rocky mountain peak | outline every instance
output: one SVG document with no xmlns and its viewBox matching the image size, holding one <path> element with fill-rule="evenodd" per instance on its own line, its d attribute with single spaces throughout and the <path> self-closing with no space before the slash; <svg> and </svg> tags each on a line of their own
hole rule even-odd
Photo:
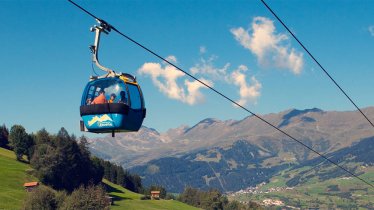
<svg viewBox="0 0 374 210">
<path fill-rule="evenodd" d="M 140 131 L 145 133 L 149 132 L 155 134 L 156 135 L 160 135 L 160 134 L 156 129 L 147 127 L 146 126 L 142 126 L 140 130 Z"/>
<path fill-rule="evenodd" d="M 216 122 L 219 122 L 220 120 L 213 118 L 207 118 L 203 120 L 198 123 L 199 124 L 206 124 L 210 125 Z"/>
<path fill-rule="evenodd" d="M 190 128 L 185 130 L 185 133 L 187 133 L 192 130 L 196 128 L 201 127 L 205 128 L 212 125 L 213 124 L 218 122 L 222 122 L 220 120 L 213 118 L 207 118 L 203 120 L 202 120 L 195 125 Z"/>
</svg>

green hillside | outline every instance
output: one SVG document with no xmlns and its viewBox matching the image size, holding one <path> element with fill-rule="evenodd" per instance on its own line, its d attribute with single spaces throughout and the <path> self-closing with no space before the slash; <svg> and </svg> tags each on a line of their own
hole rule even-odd
<svg viewBox="0 0 374 210">
<path fill-rule="evenodd" d="M 35 181 L 36 179 L 26 173 L 26 170 L 30 169 L 29 165 L 20 162 L 15 160 L 15 156 L 13 151 L 6 150 L 0 147 L 0 205 L 0 209 L 19 209 L 22 205 L 23 200 L 26 195 L 26 193 L 23 187 L 24 182 Z"/>
<path fill-rule="evenodd" d="M 15 209 L 20 209 L 24 200 L 26 193 L 23 187 L 24 182 L 34 181 L 37 180 L 34 176 L 28 175 L 26 171 L 31 169 L 29 165 L 15 160 L 14 152 L 0 148 L 0 210 L 4 209 L 8 210 Z M 183 210 L 194 210 L 199 209 L 174 200 L 139 200 L 142 195 L 130 191 L 118 185 L 116 185 L 106 180 L 103 181 L 107 186 L 109 190 L 109 194 L 114 197 L 115 203 L 110 209 L 124 209 L 129 210 L 133 209 L 136 210 L 140 209 L 155 210 L 176 210 L 174 209 Z"/>
<path fill-rule="evenodd" d="M 135 210 L 141 209 L 154 210 L 197 210 L 198 208 L 193 207 L 175 200 L 139 200 L 142 195 L 130 191 L 118 185 L 116 185 L 104 179 L 104 183 L 107 185 L 109 192 L 110 196 L 114 197 L 114 205 L 110 208 L 114 210 L 118 209 Z"/>
</svg>

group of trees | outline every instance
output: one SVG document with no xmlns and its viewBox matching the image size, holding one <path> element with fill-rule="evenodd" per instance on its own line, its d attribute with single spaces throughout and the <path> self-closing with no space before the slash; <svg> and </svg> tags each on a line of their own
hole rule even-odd
<svg viewBox="0 0 374 210">
<path fill-rule="evenodd" d="M 25 156 L 33 168 L 35 176 L 43 183 L 57 190 L 64 190 L 71 192 L 82 185 L 86 186 L 90 184 L 96 184 L 100 183 L 104 175 L 104 168 L 102 165 L 103 160 L 91 156 L 89 151 L 87 139 L 83 136 L 78 139 L 73 135 L 69 135 L 65 129 L 61 128 L 57 135 L 51 135 L 44 128 L 35 134 L 28 134 L 23 126 L 19 125 L 13 125 L 9 132 L 4 124 L 0 129 L 0 147 L 14 150 L 17 160 L 22 161 Z"/>
<path fill-rule="evenodd" d="M 74 135 L 69 135 L 67 131 L 63 128 L 61 128 L 57 135 L 51 135 L 44 129 L 37 132 L 33 137 L 35 145 L 34 144 L 32 157 L 30 162 L 32 167 L 35 169 L 35 174 L 41 182 L 57 190 L 64 190 L 71 192 L 82 185 L 87 186 L 91 183 L 95 185 L 101 182 L 104 174 L 104 170 L 99 161 L 91 158 L 86 138 L 82 136 L 79 140 L 79 143 Z"/>
<path fill-rule="evenodd" d="M 218 190 L 214 189 L 212 189 L 208 191 L 202 191 L 198 189 L 190 187 L 186 187 L 184 191 L 178 198 L 180 201 L 196 207 L 205 209 L 210 210 L 210 209 L 215 210 L 222 210 L 223 208 L 228 202 L 227 198 L 223 196 L 222 195 Z"/>
<path fill-rule="evenodd" d="M 229 201 L 227 197 L 223 195 L 216 189 L 211 189 L 207 191 L 202 191 L 198 189 L 190 187 L 186 187 L 183 193 L 179 195 L 178 200 L 184 203 L 200 208 L 208 210 L 242 210 L 257 209 L 261 209 L 261 206 L 255 203 L 251 202 L 247 204 L 243 204 L 236 201 Z"/>
<path fill-rule="evenodd" d="M 100 184 L 104 175 L 104 168 L 100 159 L 92 157 L 89 151 L 87 139 L 84 136 L 78 139 L 73 135 L 69 135 L 67 131 L 63 128 L 59 131 L 57 135 L 51 135 L 44 128 L 35 134 L 28 134 L 23 126 L 19 125 L 13 125 L 10 130 L 3 124 L 0 128 L 0 147 L 13 150 L 18 161 L 25 161 L 24 156 L 34 170 L 31 172 L 45 185 L 41 185 L 30 193 L 27 194 L 23 209 L 109 209 L 109 202 L 104 188 Z"/>
<path fill-rule="evenodd" d="M 2 147 L 8 149 L 12 149 L 15 153 L 17 160 L 21 160 L 24 155 L 26 156 L 28 161 L 29 161 L 32 155 L 34 142 L 33 139 L 32 135 L 29 135 L 21 125 L 16 125 L 12 126 L 10 131 L 10 133 L 8 129 L 5 125 L 1 125 L 3 126 L 0 126 L 0 147 Z"/>
<path fill-rule="evenodd" d="M 65 190 L 70 192 L 82 185 L 95 184 L 100 183 L 103 177 L 114 183 L 122 186 L 132 191 L 140 193 L 144 191 L 142 185 L 140 176 L 136 174 L 132 174 L 122 168 L 122 167 L 107 161 L 91 156 L 89 151 L 87 139 L 83 136 L 78 139 L 73 135 L 69 135 L 67 131 L 63 128 L 59 131 L 57 135 L 51 135 L 44 128 L 35 134 L 28 134 L 22 125 L 15 125 L 11 127 L 10 132 L 4 125 L 0 127 L 0 146 L 14 151 L 18 160 L 23 160 L 24 155 L 35 170 L 35 175 L 43 183 L 57 190 Z"/>
<path fill-rule="evenodd" d="M 24 154 L 26 156 L 28 161 L 30 161 L 33 151 L 33 147 L 34 143 L 32 135 L 30 135 L 26 132 L 25 128 L 20 125 L 15 125 L 11 127 L 11 129 L 9 135 L 10 146 L 12 147 L 14 152 L 15 152 L 17 160 L 21 160 Z"/>
<path fill-rule="evenodd" d="M 28 134 L 22 125 L 15 125 L 11 127 L 10 132 L 4 125 L 0 127 L 0 146 L 14 151 L 18 160 L 22 162 L 25 155 L 33 170 L 33 175 L 37 177 L 43 184 L 27 196 L 24 205 L 24 209 L 107 209 L 109 205 L 105 190 L 100 184 L 103 177 L 130 190 L 137 192 L 145 191 L 142 187 L 141 178 L 137 175 L 131 174 L 120 166 L 116 165 L 93 156 L 91 156 L 88 146 L 88 140 L 83 136 L 77 139 L 74 135 L 70 135 L 63 127 L 56 135 L 49 134 L 44 128 L 34 134 Z"/>
<path fill-rule="evenodd" d="M 42 185 L 37 188 L 31 193 L 29 193 L 24 202 L 22 210 L 37 210 L 41 209 L 48 210 L 54 210 L 59 209 L 68 210 L 85 209 L 96 210 L 100 210 L 109 209 L 110 202 L 106 197 L 106 193 L 103 187 L 99 185 L 95 186 L 94 185 L 90 185 L 86 187 L 81 186 L 75 190 L 69 195 L 64 191 L 56 191 L 49 187 Z"/>
</svg>

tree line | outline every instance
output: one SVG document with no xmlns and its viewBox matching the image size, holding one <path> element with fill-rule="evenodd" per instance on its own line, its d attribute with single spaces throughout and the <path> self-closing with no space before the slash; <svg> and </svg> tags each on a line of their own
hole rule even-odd
<svg viewBox="0 0 374 210">
<path fill-rule="evenodd" d="M 263 208 L 255 202 L 249 202 L 245 204 L 241 203 L 237 201 L 229 201 L 227 197 L 222 194 L 219 190 L 215 189 L 211 189 L 207 191 L 203 191 L 195 188 L 190 187 L 186 187 L 183 192 L 178 196 L 178 200 L 184 203 L 200 208 L 207 210 L 242 210 L 259 209 Z"/>
</svg>

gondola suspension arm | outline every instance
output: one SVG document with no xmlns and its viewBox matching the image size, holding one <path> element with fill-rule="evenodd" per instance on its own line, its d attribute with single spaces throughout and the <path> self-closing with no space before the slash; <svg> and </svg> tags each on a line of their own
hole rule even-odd
<svg viewBox="0 0 374 210">
<path fill-rule="evenodd" d="M 95 40 L 94 45 L 92 45 L 91 44 L 90 49 L 92 53 L 92 59 L 96 66 L 107 73 L 107 74 L 97 77 L 99 78 L 103 78 L 113 76 L 115 75 L 115 71 L 104 66 L 100 64 L 98 57 L 98 53 L 100 44 L 100 37 L 102 32 L 108 35 L 111 30 L 111 26 L 104 21 L 102 20 L 96 19 L 99 24 L 98 26 L 96 25 L 95 25 L 92 27 L 90 29 L 91 32 L 95 32 Z"/>
</svg>

